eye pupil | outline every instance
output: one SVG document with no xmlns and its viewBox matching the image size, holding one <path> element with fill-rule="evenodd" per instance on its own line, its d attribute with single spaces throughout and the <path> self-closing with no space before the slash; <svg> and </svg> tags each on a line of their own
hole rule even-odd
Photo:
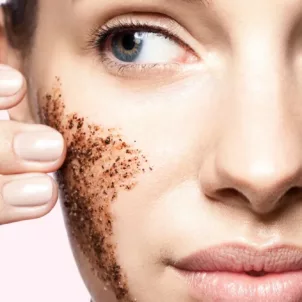
<svg viewBox="0 0 302 302">
<path fill-rule="evenodd" d="M 127 34 L 126 34 L 123 36 L 122 43 L 123 48 L 128 51 L 133 50 L 131 49 L 135 48 L 137 42 L 136 41 L 134 34 L 129 34 L 131 33 Z"/>
</svg>

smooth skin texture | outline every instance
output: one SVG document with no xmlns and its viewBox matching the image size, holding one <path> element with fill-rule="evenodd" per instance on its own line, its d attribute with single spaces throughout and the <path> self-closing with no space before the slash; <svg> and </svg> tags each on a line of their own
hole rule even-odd
<svg viewBox="0 0 302 302">
<path fill-rule="evenodd" d="M 135 141 L 136 147 L 142 150 L 154 168 L 153 172 L 139 177 L 137 186 L 131 192 L 121 193 L 111 207 L 115 217 L 113 226 L 117 257 L 126 275 L 131 295 L 140 302 L 192 302 L 186 286 L 164 260 L 176 261 L 201 249 L 224 243 L 245 243 L 260 249 L 275 244 L 288 244 L 302 247 L 301 241 L 302 235 L 301 223 L 302 213 L 301 197 L 302 175 L 302 95 L 301 42 L 302 2 L 297 0 L 252 1 L 232 0 L 216 0 L 212 2 L 172 0 L 79 0 L 75 1 L 45 0 L 40 2 L 39 18 L 35 42 L 31 53 L 24 61 L 15 50 L 7 49 L 6 63 L 24 74 L 30 81 L 26 95 L 22 102 L 5 100 L 4 108 L 15 106 L 10 112 L 11 118 L 18 121 L 40 123 L 38 108 L 43 106 L 43 97 L 52 89 L 56 77 L 60 78 L 66 114 L 77 113 L 88 118 L 90 122 L 107 128 L 118 127 L 129 141 Z M 107 24 L 120 24 L 130 19 L 134 23 L 146 23 L 172 31 L 177 37 L 177 46 L 169 44 L 171 55 L 164 58 L 152 56 L 155 52 L 151 42 L 138 62 L 124 65 L 106 48 L 105 55 L 91 46 L 92 32 Z M 0 136 L 8 150 L 1 158 L 13 163 L 15 170 L 8 173 L 49 172 L 60 167 L 62 157 L 56 163 L 27 165 L 23 161 L 16 165 L 11 147 L 13 134 L 19 129 L 31 131 L 43 127 L 11 123 Z M 86 259 L 76 243 L 72 242 L 76 258 L 83 278 L 95 302 L 115 302 L 116 298 L 92 272 Z M 26 214 L 11 214 L 2 210 L 2 223 L 29 218 Z M 30 214 L 31 218 L 46 213 L 54 203 L 53 199 L 48 205 Z M 162 39 L 157 50 L 167 46 L 167 40 Z"/>
</svg>

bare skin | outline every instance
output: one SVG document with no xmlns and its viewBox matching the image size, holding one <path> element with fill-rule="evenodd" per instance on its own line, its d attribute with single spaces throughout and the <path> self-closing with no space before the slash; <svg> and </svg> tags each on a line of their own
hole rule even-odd
<svg viewBox="0 0 302 302">
<path fill-rule="evenodd" d="M 259 250 L 275 245 L 290 245 L 302 248 L 301 240 L 302 132 L 301 34 L 302 10 L 301 0 L 262 1 L 218 0 L 213 2 L 170 0 L 135 1 L 83 0 L 75 1 L 41 0 L 35 44 L 30 56 L 24 60 L 8 46 L 6 63 L 24 74 L 29 81 L 27 91 L 24 85 L 13 98 L 5 98 L 3 108 L 10 108 L 11 118 L 17 121 L 6 124 L 12 134 L 0 133 L 0 139 L 8 147 L 2 156 L 12 168 L 6 171 L 0 165 L 0 173 L 15 178 L 31 172 L 49 172 L 60 168 L 57 179 L 60 185 L 67 227 L 77 263 L 94 302 L 138 301 L 143 302 L 186 302 L 201 301 L 189 294 L 187 284 L 176 274 L 173 264 L 194 252 L 226 243 L 247 244 Z M 51 126 L 64 137 L 65 144 L 59 159 L 50 164 L 26 164 L 13 157 L 10 146 L 15 128 L 24 130 Z M 1 211 L 0 224 L 45 215 L 55 203 L 57 188 L 48 206 L 19 212 L 16 208 Z M 134 36 L 137 40 L 121 39 L 121 32 L 124 28 L 141 33 Z M 130 52 L 134 40 L 138 45 L 135 53 Z M 46 125 L 20 125 L 21 121 Z M 122 169 L 128 174 L 124 179 Z"/>
</svg>

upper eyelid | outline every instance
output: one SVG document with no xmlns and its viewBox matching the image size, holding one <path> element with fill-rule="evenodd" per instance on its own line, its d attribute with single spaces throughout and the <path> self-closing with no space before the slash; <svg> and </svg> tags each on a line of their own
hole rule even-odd
<svg viewBox="0 0 302 302">
<path fill-rule="evenodd" d="M 159 35 L 167 36 L 167 38 L 170 38 L 174 40 L 183 47 L 187 48 L 191 51 L 193 51 L 189 45 L 185 42 L 183 41 L 181 37 L 180 37 L 174 33 L 160 27 L 147 24 L 146 25 L 142 24 L 138 25 L 124 24 L 126 25 L 120 25 L 120 27 L 116 26 L 117 27 L 109 27 L 105 30 L 96 34 L 99 39 L 102 40 L 113 34 L 114 34 L 126 31 L 146 31 L 161 34 Z"/>
<path fill-rule="evenodd" d="M 126 29 L 131 27 L 136 28 L 149 28 L 155 32 L 157 31 L 163 35 L 167 35 L 173 39 L 182 46 L 190 50 L 196 54 L 200 53 L 200 49 L 196 49 L 198 44 L 190 35 L 185 29 L 174 20 L 166 16 L 162 16 L 158 14 L 155 16 L 151 14 L 147 15 L 143 14 L 134 14 L 132 15 L 127 15 L 116 17 L 109 21 L 105 24 L 101 26 L 96 26 L 89 32 L 88 49 L 95 45 L 94 43 L 97 37 L 104 36 L 103 34 L 109 31 L 124 27 L 126 31 Z"/>
<path fill-rule="evenodd" d="M 177 31 L 181 30 L 181 26 L 175 21 L 163 15 L 158 14 L 154 15 L 149 15 L 151 14 L 146 15 L 142 13 L 138 13 L 140 14 L 124 15 L 113 18 L 106 23 L 105 26 L 112 27 L 117 26 L 115 27 L 126 25 L 124 24 L 129 24 L 133 25 L 138 26 L 142 24 L 146 26 L 147 25 L 161 28 L 166 29 L 176 34 L 177 36 Z"/>
</svg>

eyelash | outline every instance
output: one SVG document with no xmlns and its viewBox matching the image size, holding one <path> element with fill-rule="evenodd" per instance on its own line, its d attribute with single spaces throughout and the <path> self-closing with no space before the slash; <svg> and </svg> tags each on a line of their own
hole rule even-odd
<svg viewBox="0 0 302 302">
<path fill-rule="evenodd" d="M 140 64 L 124 63 L 116 61 L 110 58 L 106 53 L 106 43 L 107 39 L 114 35 L 123 33 L 129 31 L 136 31 L 147 32 L 161 35 L 169 39 L 173 40 L 182 47 L 188 51 L 194 54 L 194 52 L 190 46 L 181 39 L 177 33 L 172 30 L 167 29 L 157 25 L 151 24 L 147 22 L 138 20 L 131 20 L 117 20 L 113 23 L 104 25 L 100 28 L 93 29 L 89 36 L 88 48 L 98 52 L 101 62 L 109 65 L 110 69 L 113 68 L 117 69 L 118 73 L 121 74 L 126 71 L 133 69 L 143 70 L 147 69 L 156 68 L 161 68 L 163 69 L 168 68 L 172 65 L 175 67 L 179 66 L 179 63 L 169 63 L 165 64 L 161 63 L 157 64 Z"/>
</svg>

